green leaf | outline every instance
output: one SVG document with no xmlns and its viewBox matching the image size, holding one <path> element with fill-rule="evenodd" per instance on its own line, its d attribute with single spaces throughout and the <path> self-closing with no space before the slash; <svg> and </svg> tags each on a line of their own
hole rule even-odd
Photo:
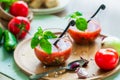
<svg viewBox="0 0 120 80">
<path fill-rule="evenodd" d="M 85 31 L 87 28 L 87 24 L 88 24 L 85 18 L 82 17 L 82 13 L 78 11 L 77 11 L 72 14 L 68 16 L 71 17 L 74 21 L 75 19 L 77 29 L 82 30 L 80 31 Z"/>
<path fill-rule="evenodd" d="M 39 27 L 37 32 L 35 33 L 33 38 L 40 39 L 43 35 L 43 31 L 41 27 Z"/>
<path fill-rule="evenodd" d="M 52 50 L 52 46 L 50 42 L 46 39 L 45 38 L 41 38 L 39 41 L 40 46 L 43 50 L 49 54 L 51 54 Z"/>
<path fill-rule="evenodd" d="M 0 2 L 11 2 L 11 0 L 0 0 Z"/>
<path fill-rule="evenodd" d="M 75 12 L 69 16 L 72 18 L 76 18 L 75 19 L 81 16 L 82 16 L 82 12 L 81 14 L 79 11 Z"/>
<path fill-rule="evenodd" d="M 43 31 L 41 27 L 39 27 L 38 30 L 34 35 L 34 36 L 31 41 L 31 47 L 34 48 L 39 44 L 39 40 L 42 36 L 43 35 Z"/>
<path fill-rule="evenodd" d="M 71 18 L 76 18 L 76 15 L 72 14 L 74 15 L 70 15 Z"/>
<path fill-rule="evenodd" d="M 76 11 L 75 14 L 77 16 L 82 16 L 82 13 L 78 11 Z"/>
<path fill-rule="evenodd" d="M 34 48 L 39 44 L 39 41 L 38 36 L 37 38 L 36 36 L 32 38 L 31 43 L 31 47 Z"/>
<path fill-rule="evenodd" d="M 46 39 L 50 39 L 57 38 L 57 36 L 53 33 L 50 31 L 45 31 L 43 34 L 44 38 Z"/>
<path fill-rule="evenodd" d="M 40 46 L 46 53 L 51 54 L 52 50 L 52 46 L 50 42 L 49 43 L 48 39 L 52 39 L 57 37 L 55 34 L 50 31 L 43 31 L 41 27 L 39 27 L 38 30 L 34 35 L 34 36 L 31 41 L 31 47 L 34 48 L 39 45 L 40 45 Z"/>
<path fill-rule="evenodd" d="M 0 2 L 4 2 L 9 4 L 13 4 L 12 3 L 19 0 L 0 0 Z"/>
<path fill-rule="evenodd" d="M 9 9 L 12 4 L 16 1 L 19 1 L 17 0 L 0 0 L 0 2 L 1 2 L 5 3 L 4 8 L 5 11 L 8 12 L 9 12 Z"/>
<path fill-rule="evenodd" d="M 37 33 L 38 34 L 41 36 L 43 35 L 43 31 L 41 27 L 39 27 Z"/>
<path fill-rule="evenodd" d="M 87 29 L 87 21 L 83 18 L 77 18 L 76 21 L 76 25 L 77 29 L 84 31 Z"/>
</svg>

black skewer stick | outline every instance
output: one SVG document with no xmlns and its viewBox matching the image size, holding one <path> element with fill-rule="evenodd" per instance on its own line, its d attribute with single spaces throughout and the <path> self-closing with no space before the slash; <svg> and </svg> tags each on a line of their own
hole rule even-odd
<svg viewBox="0 0 120 80">
<path fill-rule="evenodd" d="M 90 18 L 87 22 L 89 23 L 91 20 L 91 19 L 95 17 L 96 15 L 102 8 L 103 11 L 106 7 L 103 3 L 97 10 Z"/>
<path fill-rule="evenodd" d="M 75 25 L 75 21 L 73 20 L 71 20 L 63 32 L 59 37 L 54 43 L 53 45 L 56 45 L 57 43 L 60 39 L 67 31 L 70 26 L 74 26 Z"/>
</svg>

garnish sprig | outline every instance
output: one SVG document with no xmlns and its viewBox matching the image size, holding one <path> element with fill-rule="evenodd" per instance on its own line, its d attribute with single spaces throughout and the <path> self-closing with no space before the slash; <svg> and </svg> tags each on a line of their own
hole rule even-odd
<svg viewBox="0 0 120 80">
<path fill-rule="evenodd" d="M 73 13 L 73 14 L 70 15 L 70 18 L 75 20 L 76 24 L 76 27 L 78 30 L 85 31 L 87 28 L 88 23 L 97 15 L 100 10 L 105 10 L 106 6 L 103 4 L 100 5 L 100 6 L 94 14 L 92 15 L 88 21 L 86 21 L 86 19 L 82 17 L 82 13 L 78 12 L 78 11 Z"/>
<path fill-rule="evenodd" d="M 85 31 L 87 28 L 87 23 L 86 19 L 82 17 L 82 13 L 81 13 L 77 11 L 78 12 L 74 12 L 74 13 L 70 15 L 71 19 L 75 20 L 76 28 L 82 31 Z"/>
<path fill-rule="evenodd" d="M 38 30 L 34 35 L 34 36 L 31 41 L 31 47 L 34 48 L 38 46 L 39 44 L 40 46 L 46 53 L 51 54 L 52 50 L 52 45 L 49 41 L 48 39 L 58 38 L 57 37 L 54 33 L 53 33 L 50 31 L 43 31 L 41 27 L 39 27 Z"/>
</svg>

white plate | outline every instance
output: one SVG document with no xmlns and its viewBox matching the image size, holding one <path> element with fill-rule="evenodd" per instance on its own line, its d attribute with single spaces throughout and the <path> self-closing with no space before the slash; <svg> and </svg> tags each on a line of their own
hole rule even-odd
<svg viewBox="0 0 120 80">
<path fill-rule="evenodd" d="M 52 8 L 40 9 L 30 9 L 36 14 L 50 14 L 59 12 L 63 10 L 64 10 L 65 6 L 66 7 L 70 0 L 57 0 L 59 1 L 59 5 L 56 7 Z"/>
</svg>

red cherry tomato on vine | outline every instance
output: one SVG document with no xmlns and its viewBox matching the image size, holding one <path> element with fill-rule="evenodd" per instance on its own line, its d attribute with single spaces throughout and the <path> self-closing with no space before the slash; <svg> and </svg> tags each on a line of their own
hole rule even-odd
<svg viewBox="0 0 120 80">
<path fill-rule="evenodd" d="M 15 17 L 10 21 L 8 25 L 8 29 L 19 39 L 21 39 L 25 37 L 27 33 L 28 31 L 29 33 L 30 27 L 30 23 L 27 18 L 23 17 L 22 17 L 18 16 L 20 17 Z"/>
<path fill-rule="evenodd" d="M 22 16 L 26 17 L 28 14 L 28 10 L 29 12 L 28 6 L 25 2 L 21 1 L 17 1 L 13 3 L 10 7 L 10 14 L 12 14 L 14 16 Z"/>
<path fill-rule="evenodd" d="M 107 48 L 105 49 L 101 49 L 96 52 L 95 59 L 96 64 L 102 69 L 105 70 L 110 70 L 114 69 L 117 65 L 119 60 L 119 56 L 117 52 L 115 52 L 117 51 L 111 48 Z"/>
</svg>

